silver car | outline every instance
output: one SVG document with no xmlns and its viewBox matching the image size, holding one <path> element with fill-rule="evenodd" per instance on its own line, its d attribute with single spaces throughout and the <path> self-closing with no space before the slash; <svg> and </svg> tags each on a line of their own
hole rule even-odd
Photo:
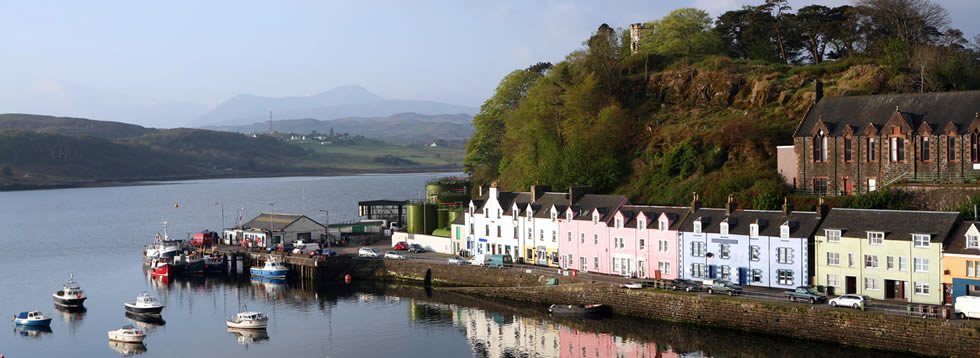
<svg viewBox="0 0 980 358">
<path fill-rule="evenodd" d="M 378 258 L 382 256 L 381 252 L 376 249 L 367 247 L 363 247 L 358 250 L 358 257 Z"/>
<path fill-rule="evenodd" d="M 453 256 L 448 259 L 448 263 L 450 264 L 459 265 L 468 264 L 468 262 L 465 258 L 458 256 Z"/>
<path fill-rule="evenodd" d="M 389 251 L 384 254 L 384 258 L 386 259 L 403 260 L 407 259 L 407 256 L 395 251 Z"/>
<path fill-rule="evenodd" d="M 861 309 L 867 305 L 869 297 L 861 295 L 853 294 L 846 294 L 841 296 L 830 299 L 828 303 L 834 307 L 850 307 L 856 309 Z"/>
</svg>

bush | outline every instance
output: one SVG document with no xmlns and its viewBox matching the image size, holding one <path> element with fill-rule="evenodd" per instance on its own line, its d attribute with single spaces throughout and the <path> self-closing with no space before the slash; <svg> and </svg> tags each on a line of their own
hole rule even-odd
<svg viewBox="0 0 980 358">
<path fill-rule="evenodd" d="M 901 191 L 895 191 L 887 189 L 870 192 L 853 197 L 847 207 L 862 209 L 882 209 L 901 210 L 908 209 L 910 199 L 909 195 Z"/>
<path fill-rule="evenodd" d="M 698 164 L 697 155 L 697 151 L 694 146 L 689 141 L 685 141 L 671 149 L 665 156 L 662 169 L 665 176 L 673 176 L 677 175 L 683 177 L 691 176 L 697 169 Z"/>
</svg>

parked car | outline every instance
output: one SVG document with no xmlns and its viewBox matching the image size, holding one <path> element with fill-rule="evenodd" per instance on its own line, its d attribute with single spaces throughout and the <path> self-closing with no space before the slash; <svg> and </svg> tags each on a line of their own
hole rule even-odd
<svg viewBox="0 0 980 358">
<path fill-rule="evenodd" d="M 962 319 L 969 318 L 976 318 L 980 319 L 980 297 L 972 296 L 960 296 L 956 298 L 954 306 L 954 311 L 957 316 Z"/>
<path fill-rule="evenodd" d="M 450 264 L 459 265 L 468 264 L 468 262 L 465 258 L 458 256 L 453 256 L 448 259 L 448 263 Z"/>
<path fill-rule="evenodd" d="M 866 306 L 869 300 L 869 297 L 861 295 L 853 294 L 846 294 L 841 296 L 833 298 L 829 300 L 829 304 L 834 307 L 842 306 L 845 307 L 850 307 L 856 309 L 861 309 Z"/>
<path fill-rule="evenodd" d="M 384 258 L 386 259 L 403 260 L 407 259 L 407 256 L 396 251 L 389 251 L 384 254 Z"/>
<path fill-rule="evenodd" d="M 512 267 L 513 265 L 512 256 L 505 254 L 503 255 L 491 255 L 488 264 L 491 267 L 503 268 L 504 267 Z"/>
<path fill-rule="evenodd" d="M 469 262 L 471 265 L 478 266 L 485 266 L 488 264 L 489 260 L 489 255 L 479 254 L 472 257 Z"/>
<path fill-rule="evenodd" d="M 400 250 L 405 251 L 403 250 L 408 250 L 409 246 L 406 241 L 402 241 L 395 244 L 394 247 L 395 250 Z"/>
<path fill-rule="evenodd" d="M 701 291 L 702 287 L 701 284 L 695 281 L 691 280 L 677 278 L 670 281 L 667 286 L 669 288 L 672 290 L 682 290 L 688 292 L 694 292 Z"/>
<path fill-rule="evenodd" d="M 363 247 L 359 249 L 358 254 L 359 257 L 375 258 L 379 258 L 382 256 L 381 252 L 376 249 L 368 247 Z"/>
<path fill-rule="evenodd" d="M 319 253 L 320 255 L 325 256 L 337 256 L 337 252 L 331 249 L 327 248 L 322 248 Z"/>
<path fill-rule="evenodd" d="M 424 247 L 419 244 L 413 243 L 414 244 L 410 244 L 407 250 L 410 252 L 417 253 L 422 253 L 427 251 Z"/>
<path fill-rule="evenodd" d="M 822 303 L 827 302 L 827 296 L 820 293 L 815 289 L 811 287 L 804 286 L 800 286 L 791 291 L 785 291 L 790 301 L 804 300 L 811 304 Z"/>
<path fill-rule="evenodd" d="M 717 293 L 722 294 L 726 294 L 730 296 L 737 295 L 742 293 L 742 287 L 735 284 L 729 281 L 721 280 L 703 280 L 703 286 L 708 294 L 712 294 Z"/>
<path fill-rule="evenodd" d="M 282 249 L 287 252 L 291 252 L 295 249 L 293 244 L 287 244 L 282 246 Z M 280 249 L 280 245 L 271 245 L 273 246 L 266 247 L 266 251 L 269 252 L 276 251 Z"/>
</svg>

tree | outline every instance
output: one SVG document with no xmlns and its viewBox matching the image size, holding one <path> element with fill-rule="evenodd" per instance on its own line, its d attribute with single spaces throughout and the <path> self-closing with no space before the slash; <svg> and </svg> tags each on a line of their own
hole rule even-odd
<svg viewBox="0 0 980 358">
<path fill-rule="evenodd" d="M 464 159 L 464 172 L 474 175 L 474 180 L 479 183 L 486 179 L 495 177 L 498 173 L 501 156 L 500 148 L 505 129 L 505 118 L 517 107 L 529 88 L 541 75 L 540 71 L 546 71 L 550 64 L 539 63 L 526 70 L 515 70 L 502 79 L 493 96 L 482 105 L 479 113 L 474 117 L 473 122 L 475 133 L 466 144 L 466 153 Z"/>
<path fill-rule="evenodd" d="M 790 26 L 794 22 L 791 18 L 793 15 L 787 12 L 792 9 L 788 4 L 788 0 L 766 0 L 765 4 L 759 7 L 758 10 L 772 15 L 772 28 L 783 64 L 789 64 L 790 50 L 786 42 L 793 37 L 788 35 Z"/>
<path fill-rule="evenodd" d="M 881 39 L 896 38 L 910 45 L 915 45 L 929 43 L 939 31 L 946 28 L 950 21 L 948 11 L 940 5 L 928 0 L 859 0 L 856 4 L 867 8 L 875 24 L 876 36 Z"/>
<path fill-rule="evenodd" d="M 700 9 L 688 8 L 681 8 L 673 11 L 662 19 L 647 24 L 645 33 L 641 38 L 641 52 L 653 53 L 663 55 L 671 55 L 686 56 L 710 54 L 718 53 L 723 46 L 718 32 L 712 30 L 712 19 L 708 13 Z"/>
<path fill-rule="evenodd" d="M 827 46 L 830 43 L 838 36 L 840 29 L 845 21 L 845 9 L 841 8 L 831 8 L 819 5 L 809 5 L 798 10 L 795 18 L 801 32 L 806 39 L 805 46 L 811 58 L 812 63 L 817 64 L 822 63 Z"/>
</svg>

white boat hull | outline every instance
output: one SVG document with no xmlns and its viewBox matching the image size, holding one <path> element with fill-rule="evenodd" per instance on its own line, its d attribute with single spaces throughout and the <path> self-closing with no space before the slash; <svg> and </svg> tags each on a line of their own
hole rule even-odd
<svg viewBox="0 0 980 358">
<path fill-rule="evenodd" d="M 108 334 L 109 340 L 117 342 L 128 343 L 141 343 L 145 340 L 145 335 L 130 335 L 118 334 L 114 332 L 109 332 Z"/>
<path fill-rule="evenodd" d="M 268 322 L 267 320 L 265 321 L 243 321 L 239 322 L 231 321 L 227 321 L 227 327 L 231 328 L 246 329 L 263 329 L 267 328 Z"/>
</svg>

